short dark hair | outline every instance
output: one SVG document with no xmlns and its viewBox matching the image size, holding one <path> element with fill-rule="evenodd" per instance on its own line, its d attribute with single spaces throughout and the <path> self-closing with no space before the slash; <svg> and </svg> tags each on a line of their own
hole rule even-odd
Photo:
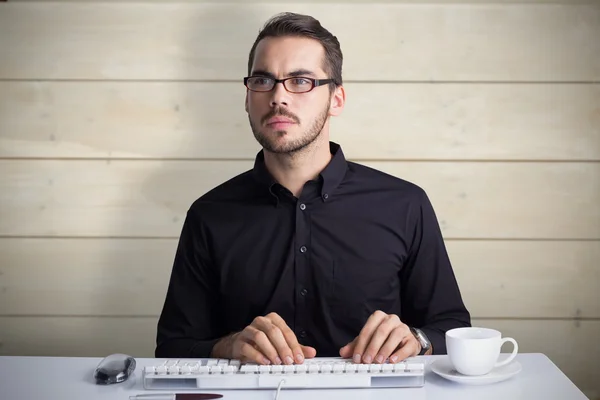
<svg viewBox="0 0 600 400">
<path fill-rule="evenodd" d="M 278 37 L 293 36 L 309 38 L 319 41 L 324 48 L 325 52 L 325 56 L 323 68 L 330 79 L 333 79 L 333 84 L 329 85 L 331 89 L 342 85 L 342 72 L 343 56 L 338 39 L 322 26 L 318 20 L 311 16 L 288 12 L 275 15 L 268 20 L 260 31 L 250 51 L 248 63 L 248 75 L 250 75 L 257 45 L 263 39 L 267 37 Z"/>
</svg>

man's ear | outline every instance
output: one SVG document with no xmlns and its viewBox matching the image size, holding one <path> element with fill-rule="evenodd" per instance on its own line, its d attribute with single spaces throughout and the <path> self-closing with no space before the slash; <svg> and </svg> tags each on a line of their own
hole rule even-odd
<svg viewBox="0 0 600 400">
<path fill-rule="evenodd" d="M 338 86 L 335 90 L 332 96 L 329 112 L 329 116 L 337 116 L 341 114 L 345 105 L 346 98 L 345 89 L 343 86 Z"/>
</svg>

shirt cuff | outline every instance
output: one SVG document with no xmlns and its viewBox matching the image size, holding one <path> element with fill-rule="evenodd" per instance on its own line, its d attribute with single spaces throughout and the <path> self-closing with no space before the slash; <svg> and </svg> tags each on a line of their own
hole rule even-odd
<svg viewBox="0 0 600 400">
<path fill-rule="evenodd" d="M 447 354 L 445 339 L 445 333 L 431 328 L 420 328 L 429 340 L 433 349 L 432 354 Z"/>
</svg>

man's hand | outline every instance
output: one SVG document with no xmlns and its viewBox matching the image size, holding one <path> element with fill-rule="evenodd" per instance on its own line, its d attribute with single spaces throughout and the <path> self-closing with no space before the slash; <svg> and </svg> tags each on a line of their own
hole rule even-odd
<svg viewBox="0 0 600 400">
<path fill-rule="evenodd" d="M 314 358 L 317 351 L 311 347 L 300 345 L 295 335 L 282 318 L 277 313 L 271 313 L 267 315 L 255 318 L 253 322 L 242 331 L 221 339 L 214 347 L 210 357 L 217 358 L 237 359 L 247 362 L 254 362 L 265 365 L 272 364 L 278 365 L 285 364 L 302 363 L 305 358 Z"/>
<path fill-rule="evenodd" d="M 358 337 L 340 349 L 340 355 L 344 358 L 353 358 L 354 363 L 382 363 L 388 359 L 390 363 L 395 363 L 409 357 L 418 355 L 421 350 L 421 346 L 419 342 L 412 333 L 407 325 L 401 322 L 398 316 L 394 314 L 387 314 L 381 311 L 376 311 L 370 316 Z"/>
</svg>

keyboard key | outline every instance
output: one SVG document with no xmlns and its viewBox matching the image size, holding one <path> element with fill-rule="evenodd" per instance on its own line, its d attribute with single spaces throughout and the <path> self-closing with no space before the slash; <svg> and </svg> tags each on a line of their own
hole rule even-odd
<svg viewBox="0 0 600 400">
<path fill-rule="evenodd" d="M 283 369 L 283 372 L 286 373 L 294 373 L 295 366 L 293 365 L 285 365 Z"/>
<path fill-rule="evenodd" d="M 259 373 L 270 373 L 271 371 L 271 366 L 269 365 L 260 365 L 259 368 Z"/>
<path fill-rule="evenodd" d="M 156 373 L 162 375 L 166 375 L 168 369 L 166 365 L 161 365 L 156 367 Z"/>
<path fill-rule="evenodd" d="M 340 373 L 344 372 L 345 367 L 345 363 L 341 363 L 335 363 L 333 366 L 333 372 L 336 373 Z"/>
<path fill-rule="evenodd" d="M 361 373 L 368 372 L 369 370 L 369 364 L 358 364 L 357 367 L 357 372 Z"/>
<path fill-rule="evenodd" d="M 210 367 L 218 365 L 218 359 L 211 359 L 207 360 L 206 366 Z"/>
<path fill-rule="evenodd" d="M 229 365 L 229 360 L 227 359 L 219 359 L 217 365 L 221 366 L 225 366 Z"/>
<path fill-rule="evenodd" d="M 394 367 L 394 365 L 392 364 L 383 364 L 382 367 L 382 372 L 392 372 Z"/>
<path fill-rule="evenodd" d="M 253 373 L 258 372 L 258 365 L 257 365 L 245 364 L 247 365 L 243 365 L 240 370 L 244 373 Z"/>
<path fill-rule="evenodd" d="M 308 368 L 308 373 L 310 374 L 314 374 L 319 373 L 319 371 L 320 369 L 318 364 L 310 364 Z"/>
<path fill-rule="evenodd" d="M 183 374 L 191 374 L 191 370 L 190 366 L 186 363 L 186 364 L 181 366 L 180 369 L 180 373 Z"/>
<path fill-rule="evenodd" d="M 417 371 L 424 370 L 424 365 L 419 363 L 408 363 L 406 367 L 407 370 L 413 371 Z"/>
<path fill-rule="evenodd" d="M 283 365 L 273 365 L 271 369 L 271 372 L 274 373 L 279 373 L 283 372 Z"/>
<path fill-rule="evenodd" d="M 405 369 L 405 364 L 402 362 L 400 362 L 394 365 L 394 372 L 404 372 L 406 368 Z"/>
<path fill-rule="evenodd" d="M 370 372 L 374 372 L 374 373 L 382 371 L 381 370 L 381 365 L 379 364 L 371 364 L 369 370 Z"/>
<path fill-rule="evenodd" d="M 301 365 L 296 365 L 295 368 L 296 373 L 306 373 L 308 370 L 308 366 L 305 364 L 299 364 Z"/>
<path fill-rule="evenodd" d="M 223 366 L 223 373 L 232 374 L 238 371 L 238 367 L 229 365 L 227 366 Z"/>
</svg>

